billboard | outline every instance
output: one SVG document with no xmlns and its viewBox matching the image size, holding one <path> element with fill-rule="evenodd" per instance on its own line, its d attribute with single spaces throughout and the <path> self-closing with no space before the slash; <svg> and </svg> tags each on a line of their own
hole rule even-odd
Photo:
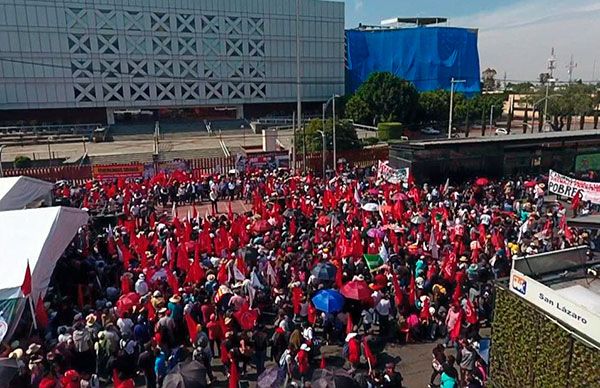
<svg viewBox="0 0 600 388">
<path fill-rule="evenodd" d="M 112 165 L 94 165 L 92 168 L 92 174 L 94 179 L 101 180 L 108 180 L 122 178 L 139 178 L 143 177 L 144 173 L 144 164 L 114 164 Z"/>
<path fill-rule="evenodd" d="M 565 298 L 549 287 L 513 269 L 510 275 L 510 291 L 522 298 L 533 304 L 548 314 L 590 338 L 600 343 L 600 316 L 593 313 L 588 310 L 583 306 L 575 303 Z"/>
</svg>

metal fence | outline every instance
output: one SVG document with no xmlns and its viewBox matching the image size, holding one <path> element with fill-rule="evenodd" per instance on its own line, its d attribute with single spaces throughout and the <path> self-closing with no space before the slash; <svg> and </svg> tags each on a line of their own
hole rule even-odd
<svg viewBox="0 0 600 388">
<path fill-rule="evenodd" d="M 52 182 L 63 180 L 82 182 L 93 178 L 92 165 L 61 165 L 63 166 L 22 168 L 16 169 L 4 169 L 4 176 L 28 176 Z M 225 174 L 230 170 L 236 168 L 236 156 L 228 157 L 215 157 L 186 160 L 194 178 L 197 179 L 203 176 L 216 173 Z M 373 165 L 379 160 L 388 160 L 388 147 L 377 147 L 353 151 L 341 151 L 337 153 L 338 160 L 342 159 L 354 165 L 361 167 L 367 167 Z M 306 169 L 322 173 L 322 160 L 323 154 L 319 152 L 306 154 Z M 333 165 L 333 156 L 331 151 L 326 151 L 325 156 L 328 169 Z M 303 170 L 303 154 L 298 154 L 296 162 L 296 169 Z"/>
</svg>

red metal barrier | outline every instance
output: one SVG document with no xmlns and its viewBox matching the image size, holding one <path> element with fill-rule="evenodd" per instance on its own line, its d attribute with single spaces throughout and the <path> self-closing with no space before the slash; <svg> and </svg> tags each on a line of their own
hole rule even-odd
<svg viewBox="0 0 600 388">
<path fill-rule="evenodd" d="M 4 176 L 17 176 L 21 175 L 28 176 L 52 182 L 63 180 L 67 180 L 77 182 L 83 182 L 92 178 L 92 165 L 62 165 L 64 166 L 42 167 L 37 167 L 17 169 L 4 169 Z M 230 170 L 236 168 L 236 156 L 220 157 L 205 158 L 186 160 L 194 178 L 198 179 L 204 176 L 216 173 L 225 174 Z M 376 163 L 379 160 L 388 160 L 388 147 L 378 147 L 359 150 L 341 151 L 337 153 L 338 159 L 343 159 L 352 164 L 362 167 L 366 167 Z M 322 153 L 317 152 L 307 154 L 306 161 L 307 169 L 320 173 L 322 169 Z M 326 166 L 331 167 L 332 163 L 332 151 L 325 151 Z M 296 167 L 301 170 L 303 159 L 302 154 L 298 154 L 297 159 Z"/>
<path fill-rule="evenodd" d="M 389 148 L 387 147 L 381 147 L 367 148 L 360 150 L 354 150 L 338 151 L 336 156 L 338 159 L 344 159 L 350 164 L 361 167 L 367 167 L 377 163 L 378 159 L 384 161 L 389 159 Z M 323 154 L 320 152 L 315 152 L 313 153 L 307 153 L 306 160 L 307 169 L 318 173 L 322 173 L 322 166 Z M 325 151 L 325 163 L 327 168 L 331 168 L 333 163 L 333 154 L 331 150 Z M 296 165 L 297 169 L 302 169 L 303 157 L 301 153 L 296 155 Z"/>
<path fill-rule="evenodd" d="M 38 167 L 15 169 L 4 169 L 4 176 L 28 176 L 47 181 L 54 182 L 61 180 L 68 180 L 78 182 L 82 182 L 91 179 L 92 175 L 92 167 L 88 165 L 75 166 L 69 165 L 68 166 Z"/>
</svg>

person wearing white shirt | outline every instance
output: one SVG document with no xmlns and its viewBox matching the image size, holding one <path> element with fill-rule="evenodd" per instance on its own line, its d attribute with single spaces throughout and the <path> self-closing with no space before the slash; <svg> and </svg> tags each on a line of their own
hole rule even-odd
<svg viewBox="0 0 600 388">
<path fill-rule="evenodd" d="M 145 280 L 145 276 L 144 274 L 140 274 L 138 279 L 135 284 L 135 290 L 138 295 L 142 296 L 147 294 L 149 290 L 148 286 Z"/>
<path fill-rule="evenodd" d="M 385 293 L 377 304 L 376 303 L 375 309 L 377 313 L 379 319 L 379 323 L 380 335 L 384 337 L 388 336 L 389 322 L 389 317 L 391 309 L 391 304 L 389 299 Z"/>
</svg>

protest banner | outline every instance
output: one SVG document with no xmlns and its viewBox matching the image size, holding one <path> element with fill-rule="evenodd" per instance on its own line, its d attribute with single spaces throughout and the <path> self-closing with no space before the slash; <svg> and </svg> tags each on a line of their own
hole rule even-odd
<svg viewBox="0 0 600 388">
<path fill-rule="evenodd" d="M 388 161 L 383 162 L 379 160 L 378 167 L 378 179 L 383 179 L 388 182 L 394 184 L 405 183 L 408 181 L 409 173 L 409 168 L 394 169 L 388 165 Z"/>
<path fill-rule="evenodd" d="M 140 164 L 114 164 L 112 165 L 93 165 L 92 170 L 93 178 L 99 180 L 106 180 L 122 178 L 141 178 L 144 173 L 144 165 Z"/>
<path fill-rule="evenodd" d="M 563 175 L 550 169 L 549 174 L 548 189 L 550 193 L 552 193 L 570 198 L 572 198 L 580 192 L 584 201 L 590 201 L 597 204 L 600 204 L 600 182 L 589 182 L 576 179 Z"/>
</svg>

